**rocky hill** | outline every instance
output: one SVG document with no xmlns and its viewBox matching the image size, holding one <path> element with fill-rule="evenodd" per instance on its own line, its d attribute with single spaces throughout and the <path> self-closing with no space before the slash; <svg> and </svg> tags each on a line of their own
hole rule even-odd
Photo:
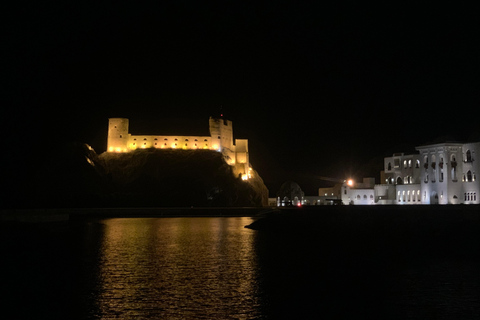
<svg viewBox="0 0 480 320">
<path fill-rule="evenodd" d="M 234 176 L 231 167 L 225 163 L 220 153 L 208 150 L 169 150 L 147 149 L 123 154 L 109 153 L 97 154 L 85 144 L 71 144 L 59 153 L 51 157 L 42 165 L 33 181 L 31 194 L 33 205 L 43 207 L 115 207 L 186 206 L 261 206 L 267 203 L 268 191 L 258 173 L 254 172 L 253 178 L 246 182 Z"/>
</svg>

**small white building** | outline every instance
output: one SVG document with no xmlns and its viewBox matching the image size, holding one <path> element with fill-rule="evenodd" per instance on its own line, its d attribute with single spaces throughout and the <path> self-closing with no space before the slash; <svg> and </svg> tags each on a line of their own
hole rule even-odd
<svg viewBox="0 0 480 320">
<path fill-rule="evenodd" d="M 342 203 L 346 205 L 350 204 L 361 205 L 368 205 L 375 204 L 375 178 L 364 178 L 362 183 L 356 183 L 351 180 L 349 180 L 343 184 L 342 189 L 341 195 Z"/>
</svg>

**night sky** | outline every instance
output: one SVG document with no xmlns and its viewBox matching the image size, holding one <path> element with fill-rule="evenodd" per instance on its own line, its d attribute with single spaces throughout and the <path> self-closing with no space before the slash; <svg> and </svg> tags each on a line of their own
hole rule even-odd
<svg viewBox="0 0 480 320">
<path fill-rule="evenodd" d="M 308 195 L 316 194 L 316 188 L 326 185 L 319 176 L 339 178 L 370 176 L 382 168 L 382 158 L 396 152 L 412 152 L 415 146 L 436 141 L 480 141 L 479 130 L 480 20 L 476 11 L 469 7 L 407 6 L 398 2 L 385 7 L 343 4 L 333 7 L 312 3 L 288 2 L 264 4 L 242 1 L 225 1 L 207 4 L 196 1 L 176 1 L 171 6 L 162 1 L 155 5 L 144 5 L 138 2 L 112 5 L 102 1 L 91 3 L 66 1 L 55 3 L 15 3 L 3 10 L 2 27 L 2 134 L 9 165 L 27 164 L 31 154 L 53 154 L 64 142 L 79 141 L 91 144 L 99 154 L 106 149 L 107 119 L 111 117 L 129 117 L 132 133 L 182 134 L 186 129 L 208 135 L 208 117 L 217 114 L 221 105 L 226 116 L 234 122 L 234 138 L 249 138 L 250 160 L 273 195 L 282 182 L 290 179 L 298 182 Z"/>
</svg>

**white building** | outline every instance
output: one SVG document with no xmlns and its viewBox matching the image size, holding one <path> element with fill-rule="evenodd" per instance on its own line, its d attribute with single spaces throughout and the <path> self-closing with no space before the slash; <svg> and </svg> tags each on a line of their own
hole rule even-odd
<svg viewBox="0 0 480 320">
<path fill-rule="evenodd" d="M 349 180 L 343 184 L 341 194 L 342 204 L 368 205 L 375 204 L 375 188 L 374 190 L 375 182 L 375 178 L 364 178 L 362 183 L 356 183 L 351 180 Z"/>
<path fill-rule="evenodd" d="M 480 170 L 480 163 L 475 159 L 480 149 L 480 142 L 470 143 L 442 143 L 415 147 L 419 154 L 406 155 L 402 153 L 398 153 L 384 159 L 384 170 L 381 174 L 381 184 L 377 185 L 372 184 L 372 178 L 365 179 L 363 184 L 351 184 L 345 183 L 342 187 L 342 200 L 344 204 L 454 204 L 480 204 L 480 182 L 477 178 L 477 174 Z"/>
<path fill-rule="evenodd" d="M 478 197 L 480 190 L 480 184 L 476 177 L 476 173 L 480 171 L 478 161 L 475 161 L 475 155 L 480 148 L 480 142 L 463 144 L 459 143 L 445 143 L 422 146 L 416 148 L 420 153 L 422 161 L 422 177 L 421 182 L 422 202 L 426 204 L 442 204 L 479 203 Z"/>
<path fill-rule="evenodd" d="M 376 203 L 383 204 L 421 204 L 421 182 L 420 184 L 422 174 L 420 156 L 419 154 L 406 155 L 402 153 L 397 153 L 390 157 L 384 158 L 384 170 L 381 176 L 382 184 L 375 187 L 376 191 Z"/>
</svg>

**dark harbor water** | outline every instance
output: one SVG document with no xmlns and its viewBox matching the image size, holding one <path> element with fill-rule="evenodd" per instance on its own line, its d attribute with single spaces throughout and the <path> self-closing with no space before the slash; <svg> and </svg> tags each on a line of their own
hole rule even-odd
<svg viewBox="0 0 480 320">
<path fill-rule="evenodd" d="M 464 234 L 464 240 L 431 241 L 420 235 L 424 232 L 430 235 L 431 229 L 420 229 L 403 236 L 404 230 L 381 230 L 381 224 L 375 227 L 359 226 L 360 232 L 353 232 L 352 224 L 328 227 L 328 220 L 322 228 L 314 224 L 287 232 L 257 231 L 243 228 L 254 220 L 246 217 L 225 217 L 189 218 L 125 218 L 93 219 L 54 224 L 2 224 L 2 302 L 5 319 L 245 319 L 329 319 L 333 318 L 398 319 L 480 319 L 480 233 L 468 228 L 453 232 L 451 236 L 460 237 Z M 443 227 L 432 230 L 438 237 L 448 236 Z"/>
</svg>

